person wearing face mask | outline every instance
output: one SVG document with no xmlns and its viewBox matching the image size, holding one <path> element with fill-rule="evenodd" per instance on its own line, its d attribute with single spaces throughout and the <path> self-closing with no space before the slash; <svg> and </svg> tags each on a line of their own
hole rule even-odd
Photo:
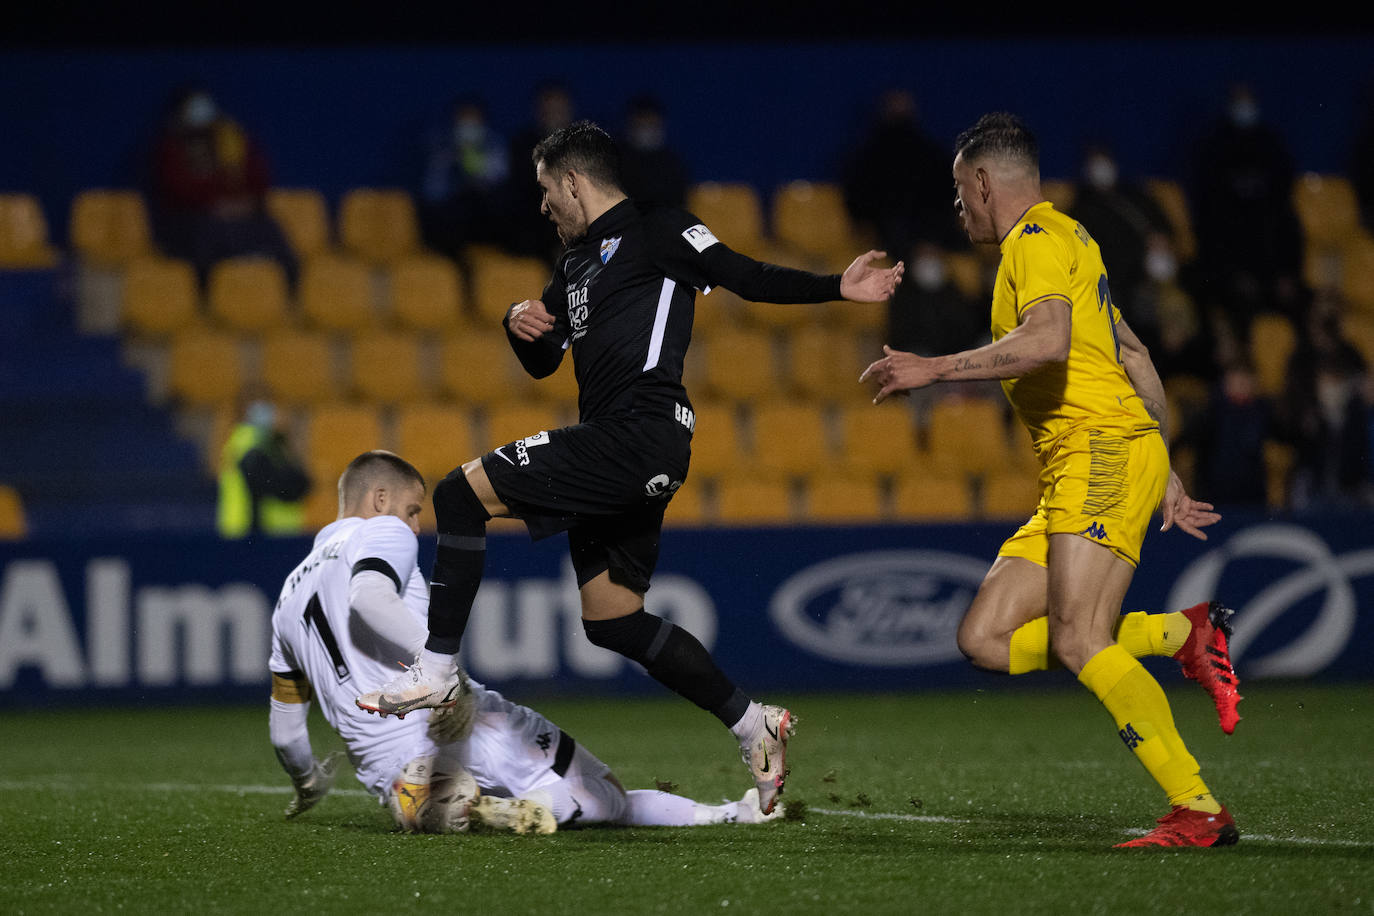
<svg viewBox="0 0 1374 916">
<path fill-rule="evenodd" d="M 489 125 L 484 104 L 476 98 L 462 97 L 454 101 L 449 118 L 430 143 L 417 196 L 422 230 L 427 246 L 457 259 L 466 245 L 474 243 L 499 243 L 505 234 L 503 222 L 508 211 L 509 169 L 503 140 Z"/>
<path fill-rule="evenodd" d="M 234 539 L 257 536 L 290 536 L 304 532 L 303 502 L 311 487 L 310 477 L 292 451 L 281 427 L 279 412 L 264 390 L 252 388 L 245 393 L 242 420 L 232 431 L 221 452 L 217 525 L 221 538 Z"/>
<path fill-rule="evenodd" d="M 208 89 L 189 85 L 174 92 L 166 121 L 158 135 L 152 157 L 150 200 L 156 238 L 160 248 L 169 255 L 191 261 L 203 285 L 215 263 L 227 258 L 251 254 L 269 257 L 280 263 L 293 284 L 297 274 L 297 261 L 282 230 L 266 209 L 266 194 L 272 183 L 271 171 L 261 146 L 239 123 L 224 113 Z"/>
<path fill-rule="evenodd" d="M 907 281 L 899 286 L 889 303 L 888 320 L 889 339 L 894 348 L 932 356 L 940 353 L 957 352 L 978 346 L 990 340 L 986 311 L 978 304 L 965 297 L 951 279 L 946 265 L 944 249 L 923 241 L 913 248 L 908 262 Z"/>
<path fill-rule="evenodd" d="M 1217 367 L 1213 358 L 1214 344 L 1210 327 L 1203 321 L 1195 299 L 1188 290 L 1174 244 L 1168 236 L 1156 233 L 1146 238 L 1142 275 L 1137 286 L 1126 297 L 1131 313 L 1132 326 L 1149 351 L 1161 379 L 1167 382 L 1172 378 L 1186 375 L 1209 383 L 1216 374 Z"/>
<path fill-rule="evenodd" d="M 1226 112 L 1199 145 L 1190 192 L 1197 232 L 1199 280 L 1208 300 L 1217 302 L 1236 339 L 1247 344 L 1254 315 L 1265 312 L 1282 313 L 1301 325 L 1309 296 L 1302 280 L 1304 245 L 1302 231 L 1292 202 L 1295 168 L 1288 146 L 1279 133 L 1264 122 L 1258 97 L 1250 86 L 1239 82 L 1231 87 Z"/>
<path fill-rule="evenodd" d="M 1116 304 L 1131 318 L 1135 318 L 1132 297 L 1145 278 L 1147 240 L 1154 235 L 1170 236 L 1171 227 L 1161 208 L 1139 184 L 1123 178 L 1118 161 L 1111 148 L 1105 144 L 1095 143 L 1086 148 L 1070 214 L 1083 225 L 1091 226 L 1093 236 L 1100 246 L 1114 291 L 1121 290 L 1121 301 Z"/>
<path fill-rule="evenodd" d="M 626 192 L 631 198 L 648 203 L 677 207 L 684 207 L 689 180 L 687 167 L 681 156 L 667 144 L 665 114 L 659 102 L 650 96 L 640 96 L 629 102 L 624 135 L 621 142 L 621 175 Z"/>
</svg>

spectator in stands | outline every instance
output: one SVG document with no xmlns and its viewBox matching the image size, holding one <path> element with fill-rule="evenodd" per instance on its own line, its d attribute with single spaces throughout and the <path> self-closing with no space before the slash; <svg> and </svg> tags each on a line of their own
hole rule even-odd
<svg viewBox="0 0 1374 916">
<path fill-rule="evenodd" d="M 273 182 L 267 160 L 258 143 L 240 124 L 223 113 L 211 93 L 201 86 L 192 86 L 177 90 L 155 144 L 152 165 L 152 207 L 158 244 L 167 254 L 193 262 L 203 284 L 213 264 L 228 257 L 253 254 L 272 258 L 281 263 L 293 285 L 297 274 L 296 259 L 283 232 L 266 208 L 266 193 Z"/>
<path fill-rule="evenodd" d="M 1085 149 L 1070 214 L 1082 224 L 1091 227 L 1092 237 L 1098 242 L 1110 280 L 1110 287 L 1117 305 L 1131 318 L 1132 327 L 1138 332 L 1131 301 L 1144 280 L 1146 256 L 1153 236 L 1171 237 L 1172 232 L 1167 216 L 1142 185 L 1122 179 L 1118 161 L 1111 147 L 1102 143 L 1092 143 Z"/>
<path fill-rule="evenodd" d="M 221 453 L 217 526 L 222 537 L 235 539 L 259 535 L 274 536 L 298 535 L 304 532 L 303 501 L 310 491 L 311 480 L 292 450 L 282 429 L 277 409 L 264 390 L 254 387 L 245 392 L 242 419 L 231 433 Z"/>
<path fill-rule="evenodd" d="M 1133 291 L 1129 289 L 1125 314 L 1132 328 L 1147 347 L 1162 381 L 1184 375 L 1209 380 L 1214 379 L 1218 368 L 1214 358 L 1215 344 L 1212 329 L 1180 278 L 1180 265 L 1174 244 L 1166 234 L 1153 234 L 1146 239 L 1142 275 Z M 1112 287 L 1117 286 L 1112 274 Z"/>
<path fill-rule="evenodd" d="M 663 108 L 657 99 L 649 96 L 640 96 L 631 100 L 628 106 L 624 135 L 621 142 L 622 159 L 621 168 L 623 186 L 631 198 L 642 202 L 666 205 L 681 208 L 685 206 L 689 179 L 688 169 L 682 157 L 667 144 L 667 124 Z"/>
<path fill-rule="evenodd" d="M 1201 278 L 1222 308 L 1238 340 L 1246 342 L 1254 315 L 1264 312 L 1281 312 L 1301 324 L 1308 299 L 1302 280 L 1304 248 L 1301 227 L 1292 202 L 1295 168 L 1289 149 L 1280 134 L 1262 121 L 1258 98 L 1249 86 L 1240 82 L 1231 88 L 1227 113 L 1199 145 L 1191 196 L 1195 210 Z"/>
<path fill-rule="evenodd" d="M 453 257 L 459 257 L 463 248 L 470 243 L 499 244 L 506 236 L 504 223 L 511 209 L 508 198 L 510 170 L 505 143 L 489 126 L 486 109 L 481 101 L 472 97 L 461 97 L 453 103 L 448 117 L 437 135 L 431 139 L 427 153 L 418 197 L 422 230 L 427 246 Z"/>
<path fill-rule="evenodd" d="M 952 205 L 948 150 L 928 135 L 919 121 L 915 96 L 908 90 L 893 88 L 880 95 L 873 123 L 844 166 L 842 181 L 847 208 L 858 229 L 870 233 L 887 252 L 908 252 L 917 241 L 931 242 L 951 250 L 967 249 L 967 241 L 957 224 Z"/>
<path fill-rule="evenodd" d="M 1372 408 L 1365 395 L 1368 390 L 1368 367 L 1358 349 L 1344 335 L 1341 324 L 1343 305 L 1335 291 L 1323 291 L 1315 297 L 1308 321 L 1289 362 L 1282 399 L 1282 423 L 1296 450 L 1291 499 L 1293 509 L 1330 509 L 1373 504 L 1369 433 Z"/>
<path fill-rule="evenodd" d="M 908 259 L 907 282 L 898 287 L 888 305 L 888 342 L 893 348 L 929 356 L 975 348 L 991 341 L 986 302 L 969 300 L 952 282 L 946 264 L 944 250 L 928 242 L 920 242 L 914 246 Z"/>
<path fill-rule="evenodd" d="M 574 115 L 575 106 L 571 92 L 562 81 L 546 80 L 536 88 L 534 103 L 533 121 L 514 135 L 508 149 L 509 172 L 513 176 L 511 202 L 511 222 L 507 245 L 514 253 L 538 257 L 552 264 L 561 247 L 550 222 L 543 215 L 540 209 L 540 190 L 531 178 L 531 157 L 534 147 L 552 132 L 571 123 Z"/>
<path fill-rule="evenodd" d="M 1362 223 L 1367 231 L 1374 232 L 1374 82 L 1370 82 L 1362 93 L 1361 107 L 1350 167 L 1350 175 L 1359 203 Z"/>
<path fill-rule="evenodd" d="M 1198 418 L 1181 430 L 1176 445 L 1193 445 L 1197 458 L 1196 488 L 1209 493 L 1217 505 L 1263 507 L 1267 500 L 1267 476 L 1264 452 L 1265 442 L 1277 435 L 1274 425 L 1274 403 L 1260 393 L 1258 377 L 1248 359 L 1237 357 L 1229 362 L 1212 386 L 1206 408 Z"/>
</svg>

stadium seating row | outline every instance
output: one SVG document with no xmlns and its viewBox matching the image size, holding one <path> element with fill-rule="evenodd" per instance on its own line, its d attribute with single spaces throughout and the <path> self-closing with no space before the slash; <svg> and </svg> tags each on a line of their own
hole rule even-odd
<svg viewBox="0 0 1374 916">
<path fill-rule="evenodd" d="M 27 520 L 22 498 L 17 490 L 5 484 L 0 484 L 0 540 L 21 540 L 27 535 Z"/>
</svg>

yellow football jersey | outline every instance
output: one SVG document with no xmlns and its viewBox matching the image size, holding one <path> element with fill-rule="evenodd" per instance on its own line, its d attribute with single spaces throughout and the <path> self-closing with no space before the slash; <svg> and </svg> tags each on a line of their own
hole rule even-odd
<svg viewBox="0 0 1374 916">
<path fill-rule="evenodd" d="M 1121 315 L 1113 304 L 1099 246 L 1077 221 L 1056 211 L 1048 201 L 1031 207 L 1000 243 L 1001 259 L 995 283 L 991 317 L 991 334 L 996 341 L 1019 325 L 1027 310 L 1048 298 L 1062 298 L 1072 303 L 1070 351 L 1066 362 L 1047 364 L 1023 376 L 1002 381 L 1003 391 L 1030 432 L 1035 451 L 1042 461 L 1057 440 L 1072 430 L 1091 427 L 1138 432 L 1157 428 L 1132 385 L 1122 362 L 1115 326 Z"/>
</svg>

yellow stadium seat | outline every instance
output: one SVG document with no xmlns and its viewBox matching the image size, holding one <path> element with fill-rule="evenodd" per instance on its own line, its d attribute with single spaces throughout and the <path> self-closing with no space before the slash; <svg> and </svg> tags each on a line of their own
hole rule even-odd
<svg viewBox="0 0 1374 916">
<path fill-rule="evenodd" d="M 664 520 L 666 525 L 699 527 L 708 524 L 712 518 L 705 495 L 706 489 L 700 480 L 692 479 L 676 491 L 666 510 Z"/>
<path fill-rule="evenodd" d="M 926 461 L 917 441 L 914 417 L 905 399 L 897 399 L 880 405 L 864 404 L 845 405 L 839 409 L 839 421 L 842 465 L 851 473 L 870 473 L 896 475 L 912 473 Z"/>
<path fill-rule="evenodd" d="M 517 440 L 534 436 L 540 432 L 555 429 L 566 425 L 566 416 L 562 411 L 550 405 L 512 404 L 488 405 L 485 411 L 485 437 L 479 447 L 483 452 Z"/>
<path fill-rule="evenodd" d="M 704 332 L 712 333 L 718 330 L 727 330 L 735 326 L 744 311 L 745 302 L 736 295 L 723 287 L 712 288 L 710 294 L 697 294 L 695 298 L 693 330 L 695 335 Z"/>
<path fill-rule="evenodd" d="M 529 299 L 540 299 L 551 275 L 548 267 L 538 259 L 489 253 L 473 261 L 470 266 L 474 316 L 483 326 L 498 327 L 512 304 Z"/>
<path fill-rule="evenodd" d="M 532 380 L 531 391 L 533 395 L 542 400 L 576 411 L 579 393 L 573 360 L 570 355 L 565 355 L 561 364 L 554 373 L 541 379 Z M 509 358 L 514 359 L 513 353 Z"/>
<path fill-rule="evenodd" d="M 708 476 L 732 473 L 745 465 L 746 453 L 740 431 L 740 421 L 735 407 L 731 404 L 699 402 L 694 405 L 696 420 L 691 445 L 690 474 Z"/>
<path fill-rule="evenodd" d="M 398 407 L 395 419 L 397 453 L 417 467 L 425 477 L 431 494 L 436 483 L 463 463 L 482 453 L 486 449 L 478 444 L 473 434 L 472 414 L 470 410 L 445 402 L 418 402 Z"/>
<path fill-rule="evenodd" d="M 1368 314 L 1349 315 L 1344 319 L 1343 326 L 1344 336 L 1353 344 L 1363 357 L 1368 367 L 1374 367 L 1374 313 Z"/>
<path fill-rule="evenodd" d="M 792 390 L 804 397 L 820 400 L 839 401 L 871 401 L 872 395 L 868 385 L 859 383 L 859 376 L 871 360 L 860 353 L 859 340 L 853 331 L 815 326 L 800 327 L 786 337 L 786 377 Z"/>
<path fill-rule="evenodd" d="M 1056 210 L 1065 214 L 1071 210 L 1076 196 L 1075 185 L 1071 180 L 1055 179 L 1041 179 L 1041 196 L 1052 204 Z"/>
<path fill-rule="evenodd" d="M 736 251 L 756 257 L 763 246 L 765 237 L 764 212 L 760 196 L 753 186 L 745 183 L 719 182 L 702 182 L 689 187 L 686 204 L 688 210 L 705 224 L 717 238 Z"/>
<path fill-rule="evenodd" d="M 1296 449 L 1290 444 L 1267 439 L 1263 444 L 1263 458 L 1266 474 L 1266 500 L 1268 508 L 1275 511 L 1282 511 L 1288 508 L 1288 486 L 1291 473 L 1296 461 Z"/>
<path fill-rule="evenodd" d="M 444 391 L 461 404 L 476 405 L 514 400 L 528 392 L 532 382 L 519 363 L 510 346 L 506 334 L 500 330 L 468 330 L 445 336 L 440 347 L 439 381 Z"/>
<path fill-rule="evenodd" d="M 48 268 L 56 265 L 60 253 L 50 244 L 47 222 L 37 198 L 29 193 L 0 193 L 0 268 Z"/>
<path fill-rule="evenodd" d="M 794 518 L 791 489 L 785 480 L 764 476 L 755 476 L 738 473 L 718 479 L 716 490 L 717 516 L 720 522 L 736 525 L 769 525 L 787 523 Z"/>
<path fill-rule="evenodd" d="M 130 261 L 124 275 L 121 294 L 121 322 L 125 330 L 136 336 L 163 337 L 194 326 L 201 321 L 200 290 L 195 270 L 188 261 L 146 255 Z"/>
<path fill-rule="evenodd" d="M 390 314 L 401 327 L 434 333 L 446 333 L 467 325 L 467 309 L 463 278 L 457 266 L 449 259 L 436 255 L 410 255 L 395 262 L 388 271 L 389 300 Z"/>
<path fill-rule="evenodd" d="M 1293 203 L 1307 240 L 1320 245 L 1338 246 L 1359 232 L 1360 226 L 1358 202 L 1351 181 L 1343 176 L 1308 173 L 1299 177 L 1293 188 Z"/>
<path fill-rule="evenodd" d="M 340 203 L 339 232 L 341 245 L 350 254 L 370 264 L 379 265 L 389 263 L 422 249 L 415 206 L 409 194 L 400 188 L 352 188 L 345 192 Z"/>
<path fill-rule="evenodd" d="M 1363 232 L 1348 241 L 1341 251 L 1341 291 L 1349 306 L 1352 314 L 1374 315 L 1374 238 Z"/>
<path fill-rule="evenodd" d="M 970 252 L 955 252 L 946 254 L 945 263 L 951 282 L 963 296 L 978 302 L 987 298 L 984 280 L 985 275 L 983 261 L 977 254 Z"/>
<path fill-rule="evenodd" d="M 27 535 L 28 529 L 27 520 L 22 498 L 16 489 L 7 485 L 0 484 L 0 540 L 23 540 Z"/>
<path fill-rule="evenodd" d="M 211 268 L 207 283 L 208 313 L 217 324 L 237 331 L 256 332 L 285 327 L 291 322 L 287 276 L 281 264 L 269 258 L 254 256 L 243 256 L 222 260 Z"/>
<path fill-rule="evenodd" d="M 288 329 L 274 331 L 264 337 L 261 347 L 260 373 L 262 379 L 277 400 L 288 405 L 305 405 L 321 403 L 339 398 L 340 389 L 334 368 L 333 346 L 328 335 L 316 331 Z"/>
<path fill-rule="evenodd" d="M 972 491 L 964 475 L 931 473 L 903 477 L 897 483 L 893 496 L 893 509 L 895 518 L 910 521 L 957 521 L 970 519 L 973 515 Z"/>
<path fill-rule="evenodd" d="M 1252 323 L 1250 354 L 1258 379 L 1261 391 L 1270 396 L 1278 395 L 1284 387 L 1290 357 L 1296 344 L 1296 332 L 1291 321 L 1283 316 L 1272 314 L 1257 315 Z"/>
<path fill-rule="evenodd" d="M 267 193 L 267 209 L 280 226 L 296 256 L 302 260 L 329 252 L 333 246 L 327 205 L 322 192 L 309 188 L 272 188 Z"/>
<path fill-rule="evenodd" d="M 305 452 L 309 457 L 306 464 L 315 469 L 327 469 L 334 483 L 349 462 L 365 451 L 390 447 L 384 436 L 384 426 L 380 409 L 372 405 L 333 403 L 318 405 L 308 410 L 305 425 Z M 316 490 L 320 488 L 320 479 L 316 477 Z"/>
<path fill-rule="evenodd" d="M 350 348 L 350 377 L 353 391 L 363 399 L 382 403 L 395 404 L 428 399 L 430 386 L 424 369 L 421 342 L 415 334 L 403 331 L 397 332 L 370 330 L 353 335 Z"/>
<path fill-rule="evenodd" d="M 322 254 L 305 262 L 301 275 L 298 295 L 300 311 L 305 320 L 314 328 L 353 332 L 379 325 L 378 316 L 374 304 L 372 275 L 366 264 L 355 258 Z"/>
<path fill-rule="evenodd" d="M 834 270 L 849 262 L 858 252 L 867 248 L 867 240 L 860 240 L 846 208 L 842 189 L 835 183 L 792 181 L 775 189 L 771 209 L 773 237 L 780 242 L 822 259 Z"/>
<path fill-rule="evenodd" d="M 823 473 L 811 477 L 806 481 L 805 490 L 806 517 L 811 521 L 826 523 L 873 523 L 881 520 L 884 514 L 884 494 L 880 483 L 875 477 L 852 477 Z"/>
<path fill-rule="evenodd" d="M 1193 227 L 1189 202 L 1182 186 L 1177 180 L 1161 178 L 1146 179 L 1145 190 L 1164 212 L 1173 231 L 1174 247 L 1181 262 L 1188 263 L 1196 256 L 1197 242 Z"/>
<path fill-rule="evenodd" d="M 176 335 L 171 339 L 168 363 L 168 393 L 187 406 L 212 406 L 229 404 L 236 398 L 243 383 L 240 339 L 235 333 L 211 329 L 191 328 Z"/>
<path fill-rule="evenodd" d="M 1040 494 L 1038 478 L 1034 471 L 1012 468 L 983 476 L 981 488 L 981 516 L 988 518 L 1025 520 L 1035 512 Z"/>
<path fill-rule="evenodd" d="M 78 193 L 73 200 L 70 216 L 69 234 L 72 248 L 83 259 L 98 266 L 121 266 L 134 258 L 156 253 L 152 237 L 146 204 L 141 194 L 132 190 L 89 189 Z"/>
<path fill-rule="evenodd" d="M 776 396 L 784 380 L 777 369 L 772 337 L 766 332 L 750 329 L 738 329 L 714 335 L 700 346 L 705 386 L 709 395 L 718 400 L 758 400 Z"/>
<path fill-rule="evenodd" d="M 317 531 L 336 520 L 339 512 L 337 488 L 338 479 L 347 464 L 335 466 L 331 461 L 319 463 L 307 463 L 307 472 L 311 479 L 311 488 L 305 498 L 303 506 L 304 526 L 307 531 Z"/>
<path fill-rule="evenodd" d="M 830 446 L 827 419 L 822 409 L 812 403 L 760 404 L 751 410 L 752 446 L 752 464 L 762 470 L 793 475 L 808 475 L 823 470 L 834 461 L 834 454 Z"/>
<path fill-rule="evenodd" d="M 1011 459 L 1004 408 L 1001 403 L 985 397 L 946 396 L 936 401 L 931 408 L 927 442 L 934 465 L 947 473 L 980 474 L 991 473 L 1005 468 Z"/>
</svg>

